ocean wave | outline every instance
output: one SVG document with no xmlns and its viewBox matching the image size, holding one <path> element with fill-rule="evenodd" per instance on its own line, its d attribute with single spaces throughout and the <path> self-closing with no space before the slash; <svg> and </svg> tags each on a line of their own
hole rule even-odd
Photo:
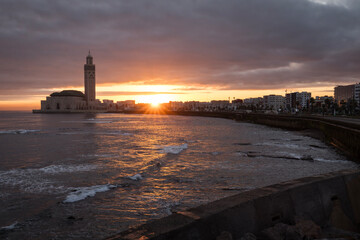
<svg viewBox="0 0 360 240">
<path fill-rule="evenodd" d="M 18 129 L 14 130 L 2 130 L 1 129 L 0 134 L 27 134 L 41 131 L 39 130 L 33 130 L 21 129 Z"/>
<path fill-rule="evenodd" d="M 324 162 L 328 163 L 332 162 L 337 163 L 341 163 L 350 162 L 347 160 L 331 160 L 320 158 L 314 158 L 314 161 Z"/>
<path fill-rule="evenodd" d="M 115 188 L 117 187 L 115 185 L 107 184 L 105 185 L 97 185 L 88 187 L 84 187 L 74 188 L 74 191 L 67 195 L 66 199 L 62 202 L 66 203 L 70 203 L 79 201 L 84 199 L 88 197 L 92 197 L 96 195 L 96 193 L 101 192 L 105 192 Z"/>
<path fill-rule="evenodd" d="M 133 135 L 132 133 L 120 131 L 112 131 L 110 132 L 104 132 L 98 133 L 96 134 L 105 135 L 118 135 L 125 136 L 129 136 Z"/>
<path fill-rule="evenodd" d="M 112 120 L 104 119 L 97 119 L 91 118 L 86 120 L 83 122 L 98 123 L 113 123 L 113 122 Z"/>
<path fill-rule="evenodd" d="M 51 165 L 37 170 L 50 174 L 67 173 L 73 172 L 90 171 L 95 169 L 99 166 L 95 165 L 87 164 L 84 164 L 80 165 Z"/>
<path fill-rule="evenodd" d="M 21 189 L 23 192 L 34 193 L 61 193 L 65 191 L 65 188 L 62 186 L 58 186 L 52 181 L 43 176 L 43 173 L 33 171 L 26 169 L 18 169 L 16 170 L 12 170 L 4 172 L 0 172 L 0 186 L 4 185 Z"/>
<path fill-rule="evenodd" d="M 186 144 L 178 145 L 172 145 L 164 146 L 161 151 L 163 153 L 178 154 L 184 150 L 188 148 L 188 144 L 184 143 Z"/>
<path fill-rule="evenodd" d="M 132 176 L 131 176 L 126 177 L 128 178 L 135 181 L 141 180 L 144 178 L 140 175 L 142 174 L 136 174 Z"/>
<path fill-rule="evenodd" d="M 282 142 L 265 142 L 261 143 L 257 143 L 253 145 L 258 146 L 272 146 L 284 148 L 302 150 L 309 150 L 309 147 L 305 146 L 302 146 L 298 144 L 294 144 Z"/>
<path fill-rule="evenodd" d="M 20 189 L 25 192 L 34 193 L 62 193 L 66 191 L 66 187 L 59 185 L 51 179 L 49 175 L 55 175 L 57 174 L 90 171 L 96 169 L 97 165 L 84 164 L 82 165 L 52 165 L 41 168 L 14 169 L 6 171 L 0 171 L 0 186 L 4 185 L 12 187 L 16 187 Z"/>
<path fill-rule="evenodd" d="M 19 222 L 14 222 L 14 223 L 8 226 L 2 227 L 1 226 L 0 230 L 6 230 L 4 231 L 9 230 L 15 229 L 18 223 Z"/>
</svg>

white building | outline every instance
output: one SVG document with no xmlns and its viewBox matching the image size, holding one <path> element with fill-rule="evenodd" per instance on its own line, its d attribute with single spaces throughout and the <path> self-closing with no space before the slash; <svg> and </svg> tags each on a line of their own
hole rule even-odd
<svg viewBox="0 0 360 240">
<path fill-rule="evenodd" d="M 279 95 L 267 95 L 263 97 L 264 101 L 264 106 L 269 108 L 273 108 L 275 110 L 279 110 L 280 108 L 284 108 L 285 104 L 285 98 L 283 96 Z"/>
<path fill-rule="evenodd" d="M 170 101 L 169 103 L 170 105 L 170 109 L 173 111 L 183 110 L 184 106 L 184 103 L 181 101 Z"/>
<path fill-rule="evenodd" d="M 225 109 L 229 107 L 230 103 L 228 100 L 212 100 L 210 103 L 210 107 L 213 109 Z"/>
<path fill-rule="evenodd" d="M 309 92 L 300 92 L 302 93 L 297 93 L 296 96 L 296 100 L 301 108 L 308 108 L 310 103 L 311 95 L 311 93 Z"/>
<path fill-rule="evenodd" d="M 135 100 L 126 100 L 124 101 L 117 101 L 116 106 L 117 104 L 117 109 L 128 110 L 136 109 L 135 108 Z"/>
</svg>

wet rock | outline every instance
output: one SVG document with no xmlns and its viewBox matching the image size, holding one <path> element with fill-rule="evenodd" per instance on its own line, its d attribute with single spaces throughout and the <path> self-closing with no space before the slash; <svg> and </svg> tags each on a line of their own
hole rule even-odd
<svg viewBox="0 0 360 240">
<path fill-rule="evenodd" d="M 243 142 L 245 143 L 234 143 L 234 145 L 247 146 L 252 144 L 248 142 Z"/>
<path fill-rule="evenodd" d="M 303 156 L 299 159 L 301 160 L 308 161 L 313 161 L 315 160 L 311 157 L 313 156 L 307 155 Z"/>
<path fill-rule="evenodd" d="M 274 226 L 275 227 L 268 228 L 262 231 L 262 235 L 265 239 L 274 240 L 301 240 L 303 239 L 295 226 L 291 226 L 283 223 L 279 223 Z"/>
<path fill-rule="evenodd" d="M 296 224 L 295 226 L 298 232 L 301 234 L 302 238 L 309 238 L 311 239 L 316 238 L 314 239 L 321 237 L 321 227 L 316 224 L 312 221 L 310 220 L 298 219 L 296 220 Z"/>
<path fill-rule="evenodd" d="M 233 239 L 231 233 L 226 231 L 223 231 L 220 235 L 216 237 L 216 240 L 231 240 Z"/>
<path fill-rule="evenodd" d="M 321 146 L 310 144 L 309 146 L 315 148 L 324 149 L 326 148 Z"/>
<path fill-rule="evenodd" d="M 257 240 L 257 238 L 254 234 L 250 233 L 246 233 L 243 237 L 242 236 L 240 240 Z"/>
<path fill-rule="evenodd" d="M 333 227 L 329 227 L 324 229 L 323 230 L 322 236 L 321 240 L 329 239 L 333 240 L 338 239 L 352 239 L 357 240 L 355 239 L 360 239 L 360 233 L 352 232 L 339 229 Z"/>
<path fill-rule="evenodd" d="M 336 198 L 338 197 L 334 197 L 330 200 L 332 200 L 332 210 L 330 218 L 330 225 L 336 228 L 341 229 L 348 231 L 355 232 L 356 230 L 356 228 L 353 223 L 343 210 L 340 199 Z"/>
</svg>

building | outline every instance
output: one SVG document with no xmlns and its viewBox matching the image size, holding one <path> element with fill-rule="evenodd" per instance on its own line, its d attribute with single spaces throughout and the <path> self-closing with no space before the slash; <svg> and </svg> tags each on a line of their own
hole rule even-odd
<svg viewBox="0 0 360 240">
<path fill-rule="evenodd" d="M 184 103 L 181 101 L 171 101 L 169 102 L 170 106 L 170 110 L 174 111 L 178 111 L 183 110 L 184 106 Z"/>
<path fill-rule="evenodd" d="M 331 96 L 327 96 L 328 95 L 324 96 L 316 96 L 315 100 L 314 98 L 315 104 L 315 105 L 319 107 L 328 103 L 330 103 L 330 104 L 334 102 L 334 98 Z"/>
<path fill-rule="evenodd" d="M 107 106 L 112 106 L 110 102 L 104 102 L 103 104 L 98 100 L 96 98 L 95 68 L 94 62 L 89 50 L 89 54 L 86 58 L 86 63 L 84 66 L 84 86 L 85 94 L 80 91 L 74 90 L 64 90 L 60 92 L 55 92 L 46 97 L 46 100 L 41 101 L 41 111 L 35 110 L 33 112 L 61 112 L 92 111 L 105 111 L 107 108 Z"/>
<path fill-rule="evenodd" d="M 285 104 L 285 98 L 283 96 L 279 95 L 267 95 L 263 97 L 264 101 L 264 104 L 265 108 L 269 108 L 275 110 L 279 110 L 280 108 L 284 108 Z"/>
<path fill-rule="evenodd" d="M 346 102 L 350 99 L 354 99 L 355 91 L 355 85 L 359 85 L 357 84 L 351 84 L 353 85 L 339 86 L 335 87 L 334 90 L 334 94 L 336 103 Z"/>
<path fill-rule="evenodd" d="M 304 91 L 306 92 L 299 92 L 289 93 L 285 95 L 285 105 L 288 110 L 289 111 L 293 111 L 294 109 L 309 108 L 310 104 L 311 94 L 312 93 Z"/>
<path fill-rule="evenodd" d="M 286 94 L 285 98 L 285 102 L 286 108 L 290 111 L 297 108 L 297 96 L 298 92 L 293 92 L 295 93 L 290 93 Z"/>
<path fill-rule="evenodd" d="M 88 105 L 91 105 L 91 101 L 92 102 L 96 100 L 96 94 L 95 71 L 95 66 L 93 63 L 93 58 L 90 53 L 90 50 L 86 59 L 86 64 L 84 64 L 84 81 L 85 95 L 85 99 Z"/>
<path fill-rule="evenodd" d="M 210 103 L 210 107 L 213 109 L 224 109 L 228 107 L 229 107 L 230 103 L 230 101 L 228 100 L 212 100 Z"/>
<path fill-rule="evenodd" d="M 127 100 L 123 101 L 117 101 L 116 105 L 116 109 L 119 110 L 131 110 L 135 109 L 135 100 Z"/>
<path fill-rule="evenodd" d="M 59 92 L 55 92 L 51 94 L 47 97 L 45 101 L 41 101 L 41 111 L 57 110 L 61 111 L 72 110 L 82 110 L 86 109 L 86 103 L 84 100 L 85 96 L 82 92 L 74 90 L 66 90 Z"/>
<path fill-rule="evenodd" d="M 255 105 L 253 106 L 258 105 L 263 105 L 263 98 L 261 97 L 257 97 L 259 98 L 245 98 L 244 101 L 244 105 L 248 106 Z"/>
<path fill-rule="evenodd" d="M 354 92 L 354 98 L 357 103 L 358 106 L 360 106 L 360 83 L 356 84 L 355 83 Z"/>
<path fill-rule="evenodd" d="M 299 108 L 309 108 L 311 96 L 311 93 L 309 92 L 300 92 L 302 93 L 297 93 L 296 96 L 296 102 Z"/>
<path fill-rule="evenodd" d="M 241 105 L 243 104 L 243 100 L 241 99 L 234 99 L 232 102 L 232 104 Z"/>
</svg>

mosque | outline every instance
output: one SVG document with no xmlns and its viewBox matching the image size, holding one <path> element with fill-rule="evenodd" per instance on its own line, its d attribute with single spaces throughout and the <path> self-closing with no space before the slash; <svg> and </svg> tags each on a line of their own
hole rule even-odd
<svg viewBox="0 0 360 240">
<path fill-rule="evenodd" d="M 41 100 L 41 110 L 33 110 L 34 113 L 61 112 L 103 112 L 107 111 L 107 105 L 102 104 L 100 100 L 96 99 L 95 67 L 93 63 L 93 58 L 89 50 L 89 54 L 86 58 L 86 64 L 84 64 L 84 82 L 85 94 L 80 91 L 74 90 L 64 90 L 60 92 L 55 92 L 46 97 L 46 100 Z"/>
</svg>

